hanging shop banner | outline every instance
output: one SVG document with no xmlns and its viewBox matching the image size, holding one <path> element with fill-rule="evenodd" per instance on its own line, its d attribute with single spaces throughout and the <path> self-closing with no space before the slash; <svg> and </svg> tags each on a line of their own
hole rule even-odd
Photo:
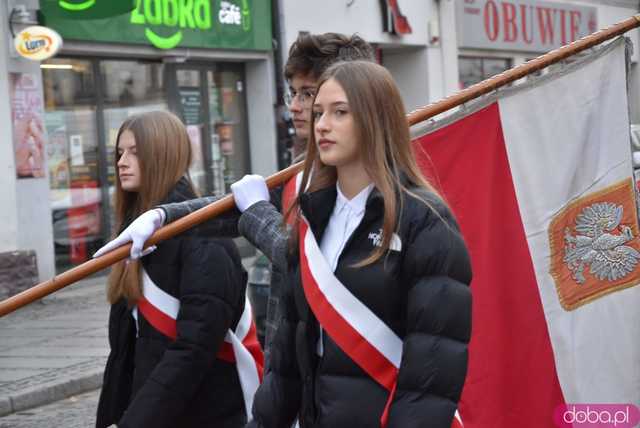
<svg viewBox="0 0 640 428">
<path fill-rule="evenodd" d="M 43 91 L 38 76 L 33 73 L 9 73 L 10 95 L 12 110 L 13 136 L 17 178 L 34 178 L 45 177 L 45 169 L 44 150 L 46 146 L 46 135 L 43 122 L 43 112 L 44 108 L 42 96 Z"/>
<path fill-rule="evenodd" d="M 40 0 L 41 9 L 46 8 L 50 16 L 55 16 L 64 19 L 78 19 L 82 20 L 91 19 L 101 19 L 116 16 L 130 12 L 135 8 L 136 0 Z"/>
<path fill-rule="evenodd" d="M 461 48 L 491 49 L 533 52 L 545 52 L 565 45 L 594 32 L 597 30 L 597 8 L 566 3 L 555 3 L 531 0 L 463 0 L 457 2 L 457 15 L 458 43 Z"/>
<path fill-rule="evenodd" d="M 44 24 L 57 30 L 65 40 L 76 40 L 151 45 L 159 49 L 171 49 L 180 47 L 259 50 L 270 50 L 272 38 L 271 27 L 271 9 L 270 0 L 135 0 L 135 8 L 128 13 L 109 18 L 92 20 L 61 18 L 59 12 L 60 4 L 41 0 L 41 13 Z"/>
<path fill-rule="evenodd" d="M 55 31 L 49 28 L 41 26 L 31 26 L 22 30 L 15 36 L 14 45 L 16 50 L 19 55 L 30 60 L 39 61 L 45 60 L 54 56 L 62 46 L 63 42 L 61 36 Z"/>
</svg>

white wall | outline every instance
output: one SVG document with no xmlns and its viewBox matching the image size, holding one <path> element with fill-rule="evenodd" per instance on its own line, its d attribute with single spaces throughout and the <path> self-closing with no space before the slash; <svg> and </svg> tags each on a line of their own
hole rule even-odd
<svg viewBox="0 0 640 428">
<path fill-rule="evenodd" d="M 382 12 L 378 0 L 353 0 L 352 6 L 348 6 L 349 0 L 281 0 L 281 11 L 285 18 L 283 28 L 285 36 L 283 42 L 287 49 L 283 50 L 283 59 L 286 60 L 288 46 L 296 39 L 299 31 L 307 31 L 311 33 L 337 32 L 347 34 L 357 33 L 370 43 L 382 44 L 425 45 L 427 38 L 427 31 L 426 20 L 430 14 L 431 0 L 399 0 L 400 11 L 408 18 L 413 30 L 412 34 L 399 37 L 382 32 Z"/>
<path fill-rule="evenodd" d="M 12 140 L 11 117 L 11 107 L 6 96 L 0 98 L 0 136 L 0 199 L 2 206 L 0 210 L 0 252 L 14 251 L 17 247 L 18 223 L 17 217 L 16 182 L 15 160 Z M 8 49 L 10 36 L 7 27 L 7 11 L 5 6 L 0 4 L 0 77 L 0 94 L 9 94 L 8 65 Z"/>
<path fill-rule="evenodd" d="M 16 179 L 11 113 L 11 106 L 9 96 L 0 98 L 0 181 L 0 192 L 2 204 L 0 215 L 0 251 L 31 250 L 36 251 L 40 280 L 48 279 L 55 274 L 53 236 L 48 177 L 38 178 Z M 13 56 L 8 49 L 11 37 L 7 23 L 8 19 L 8 5 L 3 1 L 0 6 L 0 74 L 5 77 L 0 80 L 0 94 L 9 94 L 8 73 L 15 72 L 33 73 L 41 80 L 39 63 Z M 34 10 L 37 6 L 37 0 L 20 1 Z M 16 25 L 16 30 L 20 30 L 23 26 Z"/>
<path fill-rule="evenodd" d="M 407 49 L 398 49 L 390 51 L 385 51 L 383 55 L 383 64 L 391 73 L 398 84 L 407 112 L 428 104 L 429 100 L 429 68 L 427 48 L 409 50 Z"/>
<path fill-rule="evenodd" d="M 638 12 L 639 3 L 636 1 L 630 2 L 621 2 L 614 6 L 608 2 L 605 4 L 597 4 L 598 14 L 598 27 L 601 29 L 617 23 L 631 17 Z M 625 36 L 631 39 L 634 46 L 634 51 L 631 59 L 633 62 L 637 62 L 639 58 L 640 41 L 639 30 L 635 29 L 626 33 Z M 629 3 L 628 7 L 623 7 L 621 3 Z"/>
<path fill-rule="evenodd" d="M 640 57 L 640 31 L 636 29 L 626 33 L 625 36 L 629 38 L 633 44 L 633 53 L 631 57 L 632 66 L 629 72 L 629 97 L 630 119 L 630 123 L 640 123 L 640 74 L 638 71 L 638 61 Z M 637 13 L 639 5 L 637 2 L 630 2 L 633 7 L 623 7 L 622 3 L 616 6 L 612 5 L 598 5 L 598 27 L 603 28 L 619 22 Z"/>
<path fill-rule="evenodd" d="M 246 64 L 247 100 L 251 162 L 252 173 L 268 176 L 277 171 L 277 140 L 274 110 L 275 94 L 275 83 L 274 69 L 272 60 L 264 60 L 260 61 L 251 61 Z"/>
<path fill-rule="evenodd" d="M 443 87 L 444 71 L 442 64 L 442 51 L 438 44 L 431 46 L 429 42 L 429 20 L 438 23 L 438 5 L 434 0 L 399 0 L 400 11 L 407 17 L 412 28 L 412 34 L 397 36 L 383 32 L 382 10 L 378 0 L 353 0 L 350 7 L 348 0 L 280 0 L 280 7 L 283 39 L 282 60 L 286 62 L 289 47 L 295 40 L 300 32 L 304 31 L 315 34 L 329 32 L 349 34 L 356 33 L 370 43 L 378 45 L 383 51 L 383 63 L 390 71 L 398 84 L 406 106 L 408 110 L 423 106 L 444 95 Z"/>
<path fill-rule="evenodd" d="M 458 57 L 457 39 L 455 13 L 456 9 L 455 4 L 455 0 L 440 0 L 439 5 L 440 46 L 443 79 L 442 84 L 442 90 L 445 97 L 451 95 L 459 90 L 459 80 Z"/>
</svg>

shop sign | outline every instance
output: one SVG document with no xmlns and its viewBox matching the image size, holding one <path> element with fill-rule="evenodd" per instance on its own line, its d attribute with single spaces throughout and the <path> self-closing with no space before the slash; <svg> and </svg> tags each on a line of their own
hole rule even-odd
<svg viewBox="0 0 640 428">
<path fill-rule="evenodd" d="M 597 30 L 597 8 L 566 3 L 557 3 L 529 0 L 462 0 L 457 3 L 457 15 L 458 43 L 461 48 L 493 49 L 514 51 L 545 52 L 570 43 Z"/>
<path fill-rule="evenodd" d="M 159 49 L 170 49 L 179 47 L 271 50 L 271 9 L 269 0 L 136 0 L 135 7 L 130 13 L 105 19 L 91 21 L 60 19 L 58 15 L 51 12 L 56 5 L 49 3 L 41 3 L 41 11 L 46 24 L 58 30 L 65 39 L 123 43 L 149 44 Z"/>
<path fill-rule="evenodd" d="M 14 45 L 16 50 L 19 55 L 30 60 L 39 61 L 45 60 L 55 55 L 62 46 L 63 42 L 61 36 L 55 31 L 49 28 L 40 26 L 31 26 L 24 29 L 17 34 L 14 40 Z"/>
<path fill-rule="evenodd" d="M 46 8 L 49 13 L 64 19 L 101 19 L 130 12 L 135 6 L 136 0 L 40 0 L 41 8 Z"/>
</svg>

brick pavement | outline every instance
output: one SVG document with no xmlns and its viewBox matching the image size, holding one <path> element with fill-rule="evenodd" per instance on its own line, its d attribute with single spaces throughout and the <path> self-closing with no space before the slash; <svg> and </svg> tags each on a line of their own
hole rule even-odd
<svg viewBox="0 0 640 428">
<path fill-rule="evenodd" d="M 72 428 L 89 428 L 95 426 L 96 409 L 99 395 L 99 390 L 93 391 L 74 396 L 43 406 L 14 413 L 0 418 L 0 428 L 42 428 L 49 427 Z"/>
<path fill-rule="evenodd" d="M 107 336 L 108 305 L 105 298 L 105 276 L 82 281 L 19 310 L 0 319 L 0 416 L 52 402 L 100 387 L 104 367 L 109 350 Z"/>
<path fill-rule="evenodd" d="M 107 329 L 109 306 L 105 297 L 106 277 L 102 276 L 81 281 L 16 311 L 0 319 L 0 428 L 4 428 L 8 420 L 15 420 L 5 416 L 15 414 L 29 415 L 29 409 L 71 397 L 100 388 L 104 368 L 109 351 Z M 252 257 L 243 258 L 243 264 L 247 269 L 254 262 Z"/>
</svg>

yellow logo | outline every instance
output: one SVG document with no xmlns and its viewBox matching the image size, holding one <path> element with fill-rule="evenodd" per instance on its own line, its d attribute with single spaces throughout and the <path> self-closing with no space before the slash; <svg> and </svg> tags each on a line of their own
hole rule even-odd
<svg viewBox="0 0 640 428">
<path fill-rule="evenodd" d="M 39 61 L 49 58 L 55 55 L 62 46 L 62 40 L 58 33 L 53 30 L 46 27 L 37 26 L 33 26 L 24 29 L 17 35 L 14 41 L 14 45 L 17 52 L 22 56 L 29 59 Z"/>
</svg>

